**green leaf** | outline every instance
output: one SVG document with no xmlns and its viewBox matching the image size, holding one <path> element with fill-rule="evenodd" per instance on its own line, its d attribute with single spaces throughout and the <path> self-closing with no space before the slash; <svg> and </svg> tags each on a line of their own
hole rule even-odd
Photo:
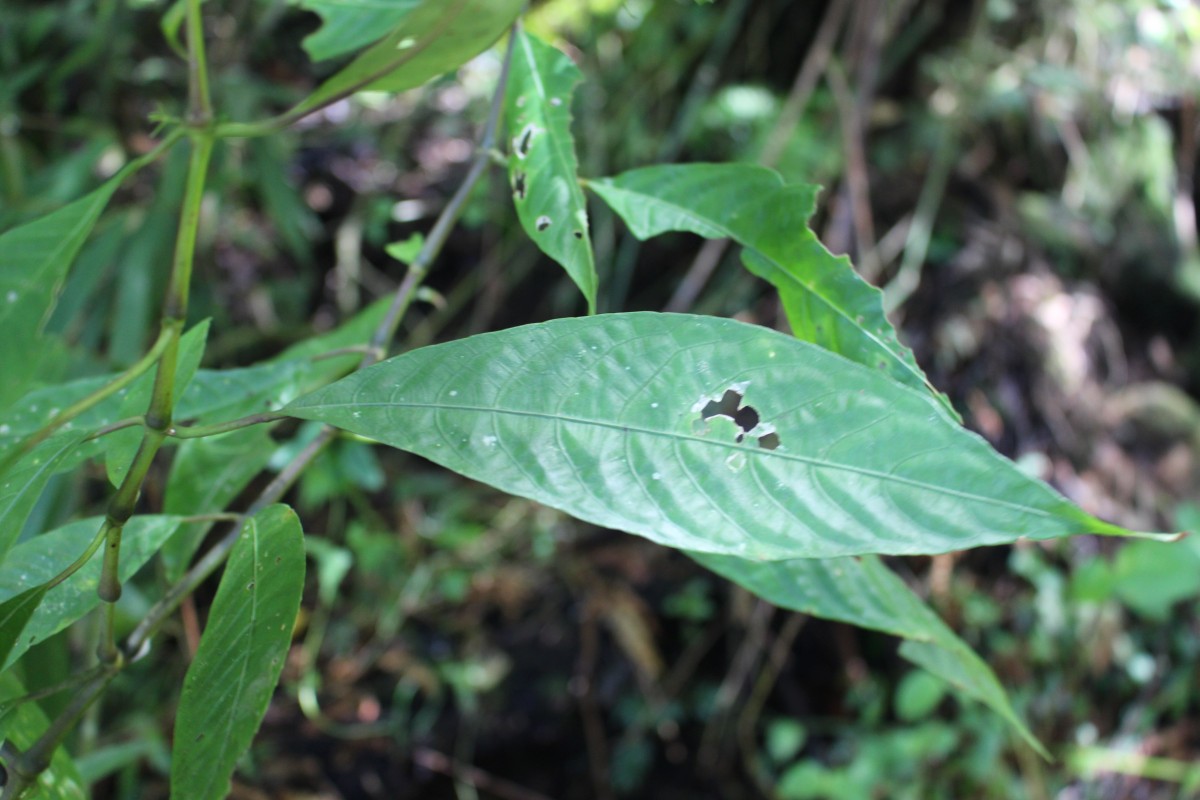
<svg viewBox="0 0 1200 800">
<path fill-rule="evenodd" d="M 37 446 L 13 465 L 9 470 L 0 477 L 0 559 L 13 546 L 26 520 L 51 477 L 59 471 L 60 466 L 81 442 L 83 434 L 65 432 L 52 437 Z"/>
<path fill-rule="evenodd" d="M 99 530 L 104 519 L 96 517 L 78 521 L 20 543 L 11 550 L 0 565 L 0 602 L 4 602 L 53 579 L 84 552 Z M 81 569 L 61 584 L 49 590 L 27 624 L 21 637 L 14 646 L 6 663 L 0 661 L 0 669 L 10 666 L 31 646 L 60 631 L 95 608 L 100 602 L 96 592 L 101 569 L 102 552 L 98 551 Z M 122 582 L 129 580 L 150 558 L 179 524 L 179 518 L 161 515 L 133 517 L 123 531 L 119 575 Z"/>
<path fill-rule="evenodd" d="M 420 0 L 299 0 L 298 6 L 321 15 L 324 25 L 304 39 L 302 45 L 312 60 L 318 61 L 344 55 L 376 41 L 399 24 L 418 4 Z"/>
<path fill-rule="evenodd" d="M 188 670 L 175 723 L 171 779 L 172 797 L 226 798 L 236 762 L 251 743 L 263 717 L 284 664 L 304 584 L 305 562 L 303 538 L 299 520 L 291 509 L 278 505 L 269 507 L 247 522 L 225 569 L 196 656 Z"/>
<path fill-rule="evenodd" d="M 13 708 L 7 707 L 4 701 L 23 696 L 26 692 L 18 678 L 10 672 L 0 676 L 0 740 L 9 740 L 22 750 L 28 749 L 49 727 L 50 721 L 36 702 L 23 703 Z M 73 761 L 64 748 L 58 747 L 53 753 L 49 768 L 39 775 L 36 785 L 23 796 L 23 800 L 85 800 L 88 796 L 84 783 Z"/>
<path fill-rule="evenodd" d="M 482 335 L 414 351 L 349 376 L 285 407 L 288 415 L 322 421 L 415 453 L 508 492 L 540 501 L 596 524 L 631 531 L 670 546 L 763 559 L 810 558 L 868 553 L 915 554 L 1082 533 L 1124 534 L 1128 531 L 1089 516 L 1043 483 L 1026 476 L 978 437 L 951 422 L 929 395 L 812 345 L 764 328 L 725 319 L 671 314 L 633 313 L 560 320 Z"/>
<path fill-rule="evenodd" d="M 455 69 L 483 51 L 499 38 L 516 18 L 524 4 L 524 0 L 423 0 L 378 42 L 329 79 L 293 110 L 291 114 L 303 114 L 361 90 L 397 92 L 420 86 L 433 78 Z"/>
<path fill-rule="evenodd" d="M 754 562 L 741 558 L 708 554 L 688 553 L 707 568 L 745 588 L 776 606 L 895 635 L 907 640 L 900 649 L 903 655 L 973 698 L 983 702 L 1013 726 L 1014 730 L 1040 754 L 1047 753 L 1012 707 L 1005 692 L 989 667 L 915 594 L 875 556 L 828 559 L 798 559 L 768 563 Z"/>
<path fill-rule="evenodd" d="M 5 662 L 33 614 L 44 597 L 48 588 L 44 586 L 35 586 L 0 603 L 0 665 Z"/>
<path fill-rule="evenodd" d="M 909 386 L 933 392 L 953 416 L 951 404 L 930 386 L 910 350 L 899 342 L 894 329 L 883 313 L 881 292 L 858 276 L 845 256 L 833 257 L 807 226 L 820 187 L 800 184 L 787 185 L 777 173 L 762 167 L 739 164 L 692 164 L 657 166 L 629 171 L 615 177 L 588 181 L 587 186 L 599 195 L 623 218 L 635 236 L 644 239 L 669 231 L 688 231 L 707 238 L 730 238 L 744 246 L 743 261 L 749 270 L 777 287 L 795 337 L 813 342 L 861 364 L 878 369 Z"/>
<path fill-rule="evenodd" d="M 0 382 L 0 409 L 7 407 L 27 390 L 37 376 L 45 348 L 41 332 L 54 303 L 57 292 L 72 262 L 120 181 L 115 178 L 87 195 L 49 214 L 0 234 L 0 253 L 4 254 L 0 264 L 0 341 L 6 342 L 4 362 L 4 380 Z"/>
<path fill-rule="evenodd" d="M 519 30 L 516 35 L 509 86 L 504 101 L 510 145 L 508 166 L 515 207 L 524 230 L 543 252 L 562 265 L 587 299 L 589 313 L 594 313 L 598 283 L 589 231 L 585 199 L 577 178 L 578 167 L 571 130 L 571 98 L 582 76 L 571 60 L 557 49 Z"/>
<path fill-rule="evenodd" d="M 178 448 L 168 478 L 163 510 L 169 514 L 182 515 L 207 514 L 222 511 L 268 463 L 274 448 L 267 427 L 258 426 L 223 435 L 183 441 Z M 212 522 L 184 523 L 164 546 L 161 553 L 165 566 L 166 579 L 172 583 L 182 576 L 196 550 L 212 526 Z"/>
<path fill-rule="evenodd" d="M 1173 604 L 1200 595 L 1200 547 L 1190 539 L 1174 543 L 1142 541 L 1125 543 L 1117 553 L 1112 568 L 1112 589 L 1123 601 L 1140 614 L 1154 620 L 1166 622 Z"/>
<path fill-rule="evenodd" d="M 109 481 L 115 486 L 119 486 L 129 469 L 143 438 L 144 430 L 140 425 L 112 433 L 99 441 L 105 453 L 105 465 Z M 196 373 L 204 352 L 210 320 L 204 320 L 181 337 L 175 374 L 175 397 L 181 396 Z M 118 419 L 128 418 L 145 414 L 149 406 L 153 389 L 153 380 L 142 380 L 134 385 L 131 390 L 123 399 L 117 415 Z"/>
</svg>

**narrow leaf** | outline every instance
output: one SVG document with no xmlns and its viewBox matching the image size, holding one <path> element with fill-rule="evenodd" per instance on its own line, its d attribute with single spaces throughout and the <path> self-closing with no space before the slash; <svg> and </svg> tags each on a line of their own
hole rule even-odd
<svg viewBox="0 0 1200 800">
<path fill-rule="evenodd" d="M 905 583 L 874 556 L 827 559 L 801 559 L 764 563 L 728 556 L 691 553 L 699 563 L 779 607 L 884 632 L 906 639 L 900 653 L 959 688 L 963 693 L 986 704 L 1013 726 L 1014 730 L 1039 753 L 1048 757 L 1044 748 L 1016 713 L 994 673 Z"/>
<path fill-rule="evenodd" d="M 330 78 L 293 110 L 292 114 L 303 114 L 362 89 L 397 92 L 417 87 L 438 76 L 455 69 L 483 51 L 500 37 L 516 18 L 525 0 L 422 0 L 397 26 L 343 69 Z"/>
<path fill-rule="evenodd" d="M 68 459 L 83 438 L 82 434 L 67 432 L 56 435 L 41 443 L 18 461 L 4 474 L 0 476 L 0 559 L 12 547 L 20 533 L 25 522 L 51 477 L 59 471 L 62 463 Z"/>
<path fill-rule="evenodd" d="M 78 521 L 20 543 L 11 550 L 0 565 L 0 602 L 7 601 L 54 578 L 84 552 L 100 528 L 103 520 L 98 517 Z M 58 632 L 85 615 L 100 603 L 96 591 L 101 569 L 102 552 L 97 552 L 79 571 L 61 584 L 49 590 L 33 614 L 5 662 L 0 662 L 0 670 L 10 666 L 33 645 Z M 129 580 L 150 558 L 179 524 L 179 518 L 158 515 L 133 517 L 127 524 L 123 533 L 119 574 L 122 582 Z"/>
<path fill-rule="evenodd" d="M 1085 514 L 1042 482 L 1027 477 L 975 435 L 950 422 L 932 397 L 815 346 L 767 329 L 725 319 L 669 314 L 632 313 L 560 320 L 482 335 L 414 351 L 349 376 L 294 402 L 284 410 L 292 416 L 322 421 L 410 451 L 506 491 L 539 501 L 600 525 L 631 531 L 670 546 L 767 560 L 877 553 L 904 554 L 933 553 L 1029 538 L 1043 539 L 1085 532 L 1119 534 L 1129 532 Z"/>
<path fill-rule="evenodd" d="M 0 234 L 0 329 L 0 341 L 7 342 L 4 360 L 4 380 L 0 382 L 0 410 L 21 396 L 37 376 L 44 348 L 41 342 L 41 332 L 68 269 L 120 181 L 114 178 L 87 195 L 49 214 Z"/>
<path fill-rule="evenodd" d="M 948 402 L 930 386 L 910 350 L 899 342 L 895 331 L 883 312 L 881 292 L 858 276 L 845 256 L 833 257 L 807 226 L 820 187 L 800 184 L 786 185 L 777 173 L 762 167 L 739 164 L 692 164 L 659 166 L 633 170 L 611 178 L 592 180 L 587 184 L 621 216 L 635 236 L 644 239 L 669 231 L 688 231 L 707 238 L 730 238 L 744 246 L 743 261 L 749 270 L 777 287 L 793 332 L 800 339 L 813 342 L 857 362 L 878 369 L 911 387 L 927 389 L 937 395 L 947 410 L 954 414 Z"/>
<path fill-rule="evenodd" d="M 303 590 L 305 566 L 303 538 L 298 518 L 288 507 L 271 506 L 248 521 L 231 554 L 215 598 L 196 656 L 187 673 L 175 724 L 171 779 L 172 797 L 205 798 L 226 798 L 237 760 L 250 745 L 264 715 L 282 669 Z"/>
<path fill-rule="evenodd" d="M 582 76 L 569 57 L 555 48 L 519 30 L 516 35 L 511 75 L 505 101 L 510 148 L 508 166 L 515 207 L 524 230 L 541 250 L 562 265 L 585 296 L 590 314 L 595 312 L 597 277 L 590 238 L 585 198 L 578 182 L 578 167 L 571 130 L 571 97 Z"/>
<path fill-rule="evenodd" d="M 300 0 L 297 5 L 321 15 L 324 25 L 304 39 L 302 45 L 312 60 L 318 61 L 344 55 L 376 41 L 399 24 L 418 4 L 420 0 Z"/>
<path fill-rule="evenodd" d="M 0 665 L 5 662 L 30 619 L 45 595 L 47 588 L 43 585 L 26 590 L 0 603 Z"/>
</svg>

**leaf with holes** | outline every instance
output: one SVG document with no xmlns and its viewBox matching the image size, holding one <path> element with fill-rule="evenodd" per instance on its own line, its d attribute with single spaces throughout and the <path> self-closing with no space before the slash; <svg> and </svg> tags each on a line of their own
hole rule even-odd
<svg viewBox="0 0 1200 800">
<path fill-rule="evenodd" d="M 797 559 L 766 563 L 729 556 L 691 553 L 699 563 L 779 607 L 884 632 L 906 639 L 900 653 L 960 689 L 963 693 L 987 705 L 1009 723 L 1020 736 L 1044 757 L 1049 755 L 1013 709 L 1005 691 L 990 668 L 935 613 L 875 556 L 822 559 Z"/>
<path fill-rule="evenodd" d="M 4 358 L 4 378 L 0 383 L 0 410 L 21 396 L 36 379 L 45 348 L 41 333 L 45 321 L 52 309 L 63 278 L 119 183 L 121 178 L 114 178 L 82 198 L 38 219 L 0 234 L 0 330 L 0 341 L 7 342 Z"/>
<path fill-rule="evenodd" d="M 321 16 L 323 23 L 321 28 L 304 38 L 302 45 L 311 59 L 318 61 L 346 54 L 373 43 L 397 26 L 418 4 L 420 0 L 299 0 L 298 5 Z"/>
<path fill-rule="evenodd" d="M 194 660 L 187 672 L 175 724 L 171 777 L 171 796 L 201 799 L 227 797 L 236 762 L 252 742 L 283 668 L 304 585 L 305 561 L 302 530 L 293 510 L 277 504 L 262 511 L 247 522 L 225 568 Z"/>
<path fill-rule="evenodd" d="M 585 198 L 578 182 L 578 168 L 571 131 L 571 100 L 575 85 L 581 80 L 581 74 L 569 58 L 557 49 L 518 30 L 513 55 L 512 72 L 505 99 L 505 113 L 510 144 L 508 166 L 515 207 L 524 229 L 542 251 L 562 265 L 586 298 L 589 311 L 594 313 L 598 282 L 589 232 Z"/>
<path fill-rule="evenodd" d="M 845 256 L 833 257 L 807 226 L 820 187 L 785 183 L 777 173 L 762 167 L 740 164 L 692 164 L 658 166 L 633 170 L 611 178 L 591 180 L 586 183 L 622 217 L 634 235 L 642 240 L 669 231 L 688 231 L 707 238 L 731 238 L 745 248 L 741 257 L 749 270 L 773 284 L 779 291 L 793 334 L 867 366 L 877 368 L 904 384 L 933 392 L 950 414 L 958 418 L 947 400 L 930 386 L 910 350 L 899 342 L 894 329 L 883 313 L 881 292 L 858 276 Z"/>
<path fill-rule="evenodd" d="M 380 40 L 326 81 L 293 110 L 292 114 L 303 114 L 362 90 L 397 92 L 417 87 L 438 76 L 457 68 L 483 51 L 500 37 L 516 18 L 525 0 L 423 0 Z"/>
<path fill-rule="evenodd" d="M 932 397 L 820 348 L 767 329 L 725 319 L 673 314 L 629 313 L 553 321 L 422 348 L 359 372 L 297 400 L 283 410 L 290 415 L 325 422 L 422 455 L 457 472 L 604 526 L 631 531 L 670 546 L 767 560 L 875 553 L 911 554 L 949 551 L 1029 537 L 1042 539 L 1086 532 L 1123 535 L 1128 531 L 1089 516 L 1044 484 L 1026 476 L 978 437 L 950 421 Z"/>
</svg>

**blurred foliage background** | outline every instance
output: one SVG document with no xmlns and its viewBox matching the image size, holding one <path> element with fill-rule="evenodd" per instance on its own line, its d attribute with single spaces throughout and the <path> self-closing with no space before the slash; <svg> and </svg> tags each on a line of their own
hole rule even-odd
<svg viewBox="0 0 1200 800">
<path fill-rule="evenodd" d="M 759 798 L 1200 798 L 1200 543 L 1108 542 L 1091 537 L 898 561 L 893 564 L 994 667 L 1034 730 L 1059 757 L 1047 764 L 1015 743 L 999 720 L 897 657 L 892 639 L 780 612 L 649 542 L 588 526 L 437 470 L 414 457 L 343 440 L 310 469 L 293 495 L 308 534 L 311 583 L 283 686 L 237 787 L 236 797 Z M 659 161 L 752 160 L 825 188 L 813 229 L 883 290 L 888 311 L 933 381 L 992 444 L 1093 512 L 1140 530 L 1199 526 L 1200 261 L 1196 209 L 1200 4 L 1186 0 L 828 0 L 550 0 L 533 4 L 526 25 L 575 57 L 586 77 L 573 110 L 583 174 L 596 177 Z M 275 138 L 221 144 L 205 204 L 192 314 L 215 320 L 205 363 L 226 368 L 253 363 L 344 319 L 398 285 L 407 243 L 430 224 L 464 172 L 500 64 L 494 52 L 417 92 L 344 101 Z M 0 18 L 0 230 L 76 198 L 152 145 L 155 121 L 182 111 L 185 67 L 170 45 L 172 6 L 153 0 L 5 0 Z M 178 152 L 121 192 L 73 271 L 49 326 L 72 342 L 55 364 L 64 376 L 124 367 L 143 353 L 155 329 L 185 167 Z M 520 234 L 499 172 L 480 189 L 401 334 L 402 348 L 582 311 L 576 290 Z M 679 235 L 638 244 L 604 207 L 592 208 L 603 310 L 673 309 L 783 325 L 774 296 L 722 245 Z M 100 710 L 108 736 L 85 724 L 77 745 L 99 798 L 160 797 L 174 698 L 213 588 L 204 588 L 150 658 L 129 670 Z M 215 104 L 227 118 L 250 120 L 280 111 L 337 65 L 309 63 L 299 45 L 320 20 L 279 0 L 213 0 L 205 5 Z M 103 472 L 57 480 L 28 525 L 33 531 L 93 507 L 103 496 Z M 23 676 L 32 689 L 58 681 L 86 637 L 70 632 L 36 648 Z M 268 470 L 280 468 L 314 431 L 297 425 L 279 430 Z M 146 606 L 134 583 L 120 604 L 128 623 Z"/>
</svg>

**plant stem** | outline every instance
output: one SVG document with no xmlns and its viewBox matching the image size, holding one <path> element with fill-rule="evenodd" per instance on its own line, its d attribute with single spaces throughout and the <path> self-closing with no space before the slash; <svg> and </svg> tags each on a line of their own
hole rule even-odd
<svg viewBox="0 0 1200 800">
<path fill-rule="evenodd" d="M 208 126 L 212 118 L 212 111 L 202 23 L 201 8 L 203 0 L 187 0 L 186 12 L 189 88 L 189 123 L 194 126 L 203 128 Z"/>
<path fill-rule="evenodd" d="M 185 439 L 202 438 L 217 435 L 255 425 L 273 422 L 289 417 L 285 414 L 278 412 L 264 412 L 224 422 L 207 425 L 185 426 L 172 426 L 166 429 L 165 434 L 174 438 Z"/>
</svg>

